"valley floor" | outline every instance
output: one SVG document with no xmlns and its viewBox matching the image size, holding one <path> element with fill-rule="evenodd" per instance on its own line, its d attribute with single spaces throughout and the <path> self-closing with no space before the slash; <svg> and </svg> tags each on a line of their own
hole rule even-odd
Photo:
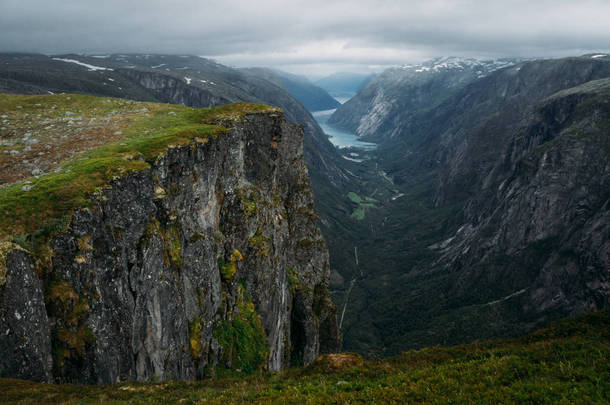
<svg viewBox="0 0 610 405">
<path fill-rule="evenodd" d="M 260 375 L 243 378 L 221 378 L 215 381 L 204 381 L 189 383 L 176 382 L 152 384 L 128 383 L 110 386 L 53 385 L 0 378 L 0 403 L 20 404 L 63 403 L 67 404 L 120 403 L 182 403 L 186 404 L 267 403 L 315 404 L 320 403 L 433 403 L 437 404 L 474 403 L 545 403 L 561 404 L 584 403 L 608 403 L 610 399 L 610 315 L 609 309 L 585 316 L 566 320 L 520 339 L 488 341 L 446 348 L 436 347 L 409 351 L 395 357 L 382 360 L 365 361 L 357 355 L 328 355 L 320 358 L 305 369 L 292 369 L 283 374 Z"/>
</svg>

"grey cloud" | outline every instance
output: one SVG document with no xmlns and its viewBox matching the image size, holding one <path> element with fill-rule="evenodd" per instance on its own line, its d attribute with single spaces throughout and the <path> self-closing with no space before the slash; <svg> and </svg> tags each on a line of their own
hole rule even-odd
<svg viewBox="0 0 610 405">
<path fill-rule="evenodd" d="M 270 65 L 287 67 L 294 71 L 352 66 L 366 68 L 370 65 L 384 66 L 441 55 L 490 56 L 561 56 L 592 51 L 607 51 L 610 47 L 610 2 L 603 0 L 570 1 L 566 0 L 511 1 L 437 0 L 400 1 L 380 0 L 239 1 L 181 0 L 177 1 L 141 0 L 1 0 L 0 5 L 0 51 L 24 51 L 50 53 L 81 52 L 87 53 L 132 52 L 185 53 L 209 56 L 226 63 L 241 65 Z"/>
</svg>

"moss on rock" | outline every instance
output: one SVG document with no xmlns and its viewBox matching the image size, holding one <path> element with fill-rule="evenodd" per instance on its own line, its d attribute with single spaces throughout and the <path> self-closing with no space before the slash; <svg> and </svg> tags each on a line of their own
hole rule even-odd
<svg viewBox="0 0 610 405">
<path fill-rule="evenodd" d="M 245 287 L 239 283 L 238 287 L 237 310 L 231 320 L 219 320 L 214 328 L 213 335 L 224 349 L 224 353 L 219 365 L 220 370 L 229 368 L 243 374 L 250 374 L 265 369 L 269 353 L 267 338 L 259 316 Z"/>
<path fill-rule="evenodd" d="M 200 357 L 203 347 L 202 339 L 203 337 L 203 332 L 205 325 L 205 321 L 203 315 L 192 320 L 189 324 L 189 343 L 191 356 L 196 359 Z"/>
<path fill-rule="evenodd" d="M 223 280 L 229 282 L 233 280 L 237 271 L 237 262 L 243 260 L 242 254 L 235 248 L 228 261 L 226 262 L 222 258 L 218 260 L 218 265 L 221 276 Z"/>
<path fill-rule="evenodd" d="M 255 252 L 257 256 L 267 257 L 269 255 L 270 251 L 268 243 L 268 238 L 263 235 L 261 228 L 258 228 L 255 234 L 249 238 L 249 245 Z"/>
</svg>

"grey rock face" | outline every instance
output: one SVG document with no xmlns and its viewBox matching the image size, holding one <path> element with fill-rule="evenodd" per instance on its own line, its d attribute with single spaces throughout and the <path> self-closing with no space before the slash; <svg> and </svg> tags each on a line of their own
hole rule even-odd
<svg viewBox="0 0 610 405">
<path fill-rule="evenodd" d="M 10 276 L 19 270 L 16 256 L 27 262 L 28 254 L 12 252 L 7 263 L 9 278 L 2 293 L 1 323 L 11 336 L 36 327 L 44 344 L 34 341 L 17 350 L 15 356 L 37 357 L 40 364 L 51 356 L 50 339 L 53 345 L 53 370 L 38 366 L 39 376 L 25 369 L 18 375 L 23 378 L 88 383 L 111 383 L 128 380 L 143 381 L 198 378 L 216 366 L 235 368 L 235 353 L 232 360 L 218 338 L 218 327 L 241 315 L 245 294 L 249 295 L 264 330 L 269 348 L 267 369 L 280 370 L 293 363 L 308 363 L 321 353 L 339 349 L 340 340 L 334 306 L 328 297 L 329 263 L 325 243 L 315 223 L 312 192 L 302 153 L 303 128 L 285 122 L 280 114 L 252 115 L 215 139 L 170 149 L 151 169 L 118 179 L 91 199 L 92 207 L 73 213 L 69 228 L 52 239 L 52 267 L 45 276 L 45 290 L 33 271 L 26 289 L 37 297 L 41 316 L 24 318 L 20 323 L 8 322 L 6 312 L 21 305 L 10 298 L 17 293 Z M 14 358 L 0 358 L 0 375 L 16 377 Z M 12 343 L 2 332 L 0 348 Z M 47 330 L 36 325 L 45 325 L 47 312 L 49 318 Z M 46 306 L 41 302 L 44 290 Z"/>
<path fill-rule="evenodd" d="M 497 160 L 485 159 L 484 153 L 473 155 L 471 151 L 459 164 L 472 167 L 477 163 L 483 176 L 478 176 L 477 192 L 464 209 L 469 231 L 458 233 L 445 254 L 445 259 L 450 259 L 453 269 L 464 271 L 459 293 L 463 294 L 474 285 L 466 280 L 475 280 L 477 271 L 486 266 L 495 270 L 488 273 L 489 282 L 514 286 L 513 291 L 520 291 L 518 301 L 524 318 L 531 322 L 539 322 L 549 317 L 572 315 L 603 308 L 609 301 L 610 254 L 608 193 L 610 189 L 609 142 L 607 128 L 610 111 L 610 79 L 600 79 L 561 91 L 530 107 L 519 127 L 508 132 L 499 128 L 496 133 L 479 131 L 470 132 L 469 149 L 494 142 Z M 446 170 L 443 186 L 448 188 L 460 180 L 450 174 L 460 171 Z M 520 266 L 528 256 L 539 262 L 535 265 Z M 510 259 L 498 264 L 500 255 Z"/>
<path fill-rule="evenodd" d="M 50 331 L 43 296 L 43 287 L 33 268 L 33 263 L 27 253 L 16 247 L 6 245 L 1 247 L 4 256 L 6 272 L 3 285 L 0 282 L 0 360 L 0 375 L 45 382 L 50 382 L 52 378 L 51 371 L 52 367 Z"/>
</svg>

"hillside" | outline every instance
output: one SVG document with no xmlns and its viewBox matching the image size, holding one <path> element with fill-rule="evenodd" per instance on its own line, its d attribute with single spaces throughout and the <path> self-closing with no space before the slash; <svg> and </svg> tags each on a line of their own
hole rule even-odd
<svg viewBox="0 0 610 405">
<path fill-rule="evenodd" d="M 610 298 L 607 288 L 610 242 L 608 235 L 609 161 L 608 156 L 609 88 L 610 66 L 608 58 L 584 57 L 534 61 L 500 69 L 474 81 L 434 107 L 394 116 L 402 130 L 380 144 L 378 150 L 365 153 L 358 172 L 362 187 L 345 191 L 344 199 L 350 200 L 350 190 L 359 196 L 351 211 L 345 214 L 343 238 L 338 244 L 346 254 L 333 256 L 330 264 L 342 274 L 332 285 L 339 310 L 348 302 L 343 324 L 344 348 L 375 356 L 392 355 L 407 347 L 462 343 L 486 337 L 513 336 L 562 317 L 594 310 L 607 306 Z M 365 215 L 353 216 L 362 207 Z"/>
<path fill-rule="evenodd" d="M 323 171 L 325 175 L 318 177 L 339 181 L 345 177 L 345 173 L 336 163 L 341 161 L 334 148 L 307 109 L 293 97 L 283 85 L 277 82 L 277 77 L 249 73 L 248 70 L 235 69 L 201 57 L 185 55 L 119 54 L 87 56 L 74 54 L 50 56 L 34 54 L 6 54 L 0 54 L 0 92 L 20 94 L 76 93 L 132 99 L 138 101 L 155 101 L 197 107 L 211 107 L 238 102 L 247 102 L 271 105 L 282 109 L 288 121 L 305 126 L 305 158 L 311 171 Z"/>
<path fill-rule="evenodd" d="M 303 156 L 303 129 L 284 120 L 281 110 L 268 106 L 243 103 L 208 109 L 70 94 L 29 96 L 1 94 L 0 99 L 2 184 L 0 197 L 0 375 L 47 382 L 112 383 L 119 381 L 191 380 L 224 372 L 249 374 L 262 369 L 281 370 L 289 366 L 311 363 L 320 353 L 336 351 L 340 345 L 335 309 L 327 288 L 329 274 L 328 251 L 317 225 L 310 182 Z"/>
<path fill-rule="evenodd" d="M 323 89 L 310 82 L 306 77 L 292 74 L 279 70 L 275 70 L 263 68 L 247 68 L 241 70 L 264 78 L 284 88 L 310 112 L 333 109 L 338 107 L 340 103 L 332 97 Z"/>
<path fill-rule="evenodd" d="M 610 371 L 607 360 L 610 356 L 610 314 L 607 310 L 582 318 L 570 319 L 520 339 L 487 341 L 447 348 L 436 347 L 405 352 L 398 356 L 384 360 L 364 361 L 356 355 L 345 354 L 322 357 L 306 369 L 292 369 L 282 375 L 263 375 L 240 379 L 227 378 L 193 383 L 125 384 L 110 386 L 87 386 L 42 384 L 9 379 L 0 380 L 4 403 L 35 404 L 46 402 L 56 402 L 92 404 L 102 402 L 142 404 L 171 403 L 310 403 L 314 404 L 363 402 L 368 403 L 430 403 L 434 404 L 463 403 L 607 403 L 610 399 Z"/>
<path fill-rule="evenodd" d="M 467 58 L 447 57 L 433 59 L 417 65 L 407 65 L 388 69 L 373 78 L 355 96 L 340 107 L 329 119 L 329 123 L 352 131 L 361 136 L 377 140 L 394 137 L 402 131 L 411 114 L 421 110 L 433 108 L 466 85 L 499 69 L 517 63 L 519 59 L 480 60 Z"/>
</svg>

